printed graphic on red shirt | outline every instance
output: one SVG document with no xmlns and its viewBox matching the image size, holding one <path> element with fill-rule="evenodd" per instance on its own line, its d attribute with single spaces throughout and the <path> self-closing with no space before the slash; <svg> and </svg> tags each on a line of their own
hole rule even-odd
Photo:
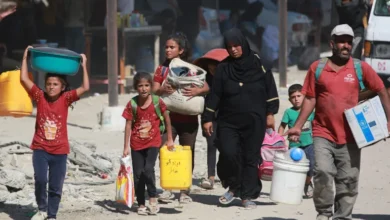
<svg viewBox="0 0 390 220">
<path fill-rule="evenodd" d="M 145 109 L 141 109 L 138 105 L 137 107 L 135 120 L 133 120 L 133 110 L 130 101 L 124 110 L 122 116 L 127 120 L 132 120 L 134 124 L 133 124 L 131 133 L 130 144 L 132 149 L 136 150 L 140 150 L 145 149 L 151 147 L 160 147 L 161 143 L 161 136 L 159 127 L 160 125 L 160 119 L 157 115 L 153 103 L 152 103 Z M 164 102 L 160 98 L 159 102 L 160 110 L 163 115 L 166 110 L 166 106 Z"/>
<path fill-rule="evenodd" d="M 40 149 L 45 151 L 51 154 L 69 154 L 69 147 L 67 131 L 67 123 L 68 109 L 71 104 L 79 99 L 75 90 L 64 92 L 56 101 L 52 102 L 48 102 L 45 96 L 43 91 L 34 85 L 31 90 L 30 94 L 32 98 L 37 104 L 37 114 L 36 119 L 35 132 L 31 147 L 33 149 Z"/>
</svg>

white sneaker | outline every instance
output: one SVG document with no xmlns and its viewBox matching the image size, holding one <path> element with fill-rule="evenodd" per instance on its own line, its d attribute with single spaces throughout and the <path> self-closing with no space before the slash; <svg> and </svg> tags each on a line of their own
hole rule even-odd
<svg viewBox="0 0 390 220">
<path fill-rule="evenodd" d="M 47 213 L 39 211 L 30 219 L 33 220 L 46 220 L 47 216 Z"/>
</svg>

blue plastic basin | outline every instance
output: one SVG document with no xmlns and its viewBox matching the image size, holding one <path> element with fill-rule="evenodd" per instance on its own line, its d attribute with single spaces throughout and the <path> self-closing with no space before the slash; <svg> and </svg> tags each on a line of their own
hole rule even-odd
<svg viewBox="0 0 390 220">
<path fill-rule="evenodd" d="M 41 47 L 37 48 L 30 48 L 29 50 L 31 54 L 31 64 L 33 69 L 44 72 L 48 73 L 52 73 L 66 75 L 73 75 L 77 74 L 80 66 L 81 60 L 81 55 L 77 53 L 70 50 L 46 47 Z"/>
</svg>

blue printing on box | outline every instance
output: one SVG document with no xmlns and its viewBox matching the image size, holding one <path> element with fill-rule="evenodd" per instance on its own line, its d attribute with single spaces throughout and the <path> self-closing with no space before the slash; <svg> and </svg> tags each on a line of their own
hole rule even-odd
<svg viewBox="0 0 390 220">
<path fill-rule="evenodd" d="M 367 142 L 368 143 L 372 141 L 374 141 L 374 137 L 371 131 L 370 127 L 367 122 L 364 116 L 363 112 L 356 114 L 355 110 L 353 110 L 355 116 L 360 127 Z"/>
</svg>

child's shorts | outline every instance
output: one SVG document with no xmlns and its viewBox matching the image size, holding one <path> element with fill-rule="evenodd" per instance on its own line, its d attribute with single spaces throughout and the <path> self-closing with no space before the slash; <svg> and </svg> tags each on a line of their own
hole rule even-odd
<svg viewBox="0 0 390 220">
<path fill-rule="evenodd" d="M 305 152 L 307 158 L 310 162 L 309 163 L 309 170 L 307 174 L 308 176 L 312 177 L 314 173 L 314 166 L 315 162 L 314 153 L 314 145 L 313 144 L 306 146 L 300 148 Z"/>
</svg>

